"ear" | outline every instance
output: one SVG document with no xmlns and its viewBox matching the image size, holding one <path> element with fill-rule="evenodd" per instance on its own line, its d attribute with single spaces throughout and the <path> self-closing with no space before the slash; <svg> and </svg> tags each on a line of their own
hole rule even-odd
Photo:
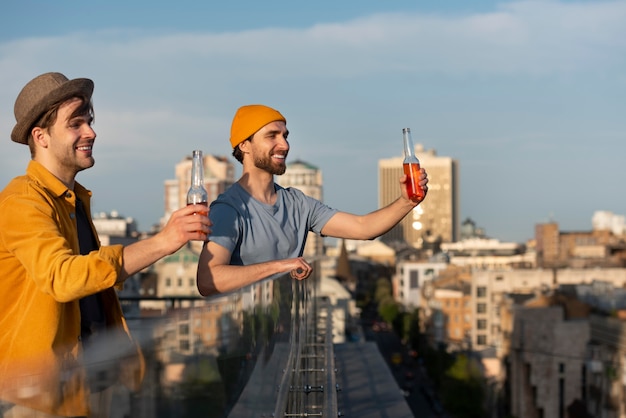
<svg viewBox="0 0 626 418">
<path fill-rule="evenodd" d="M 243 153 L 247 153 L 248 151 L 248 147 L 250 142 L 249 140 L 245 140 L 238 144 L 239 150 Z"/>
<path fill-rule="evenodd" d="M 48 147 L 49 136 L 46 130 L 40 127 L 35 127 L 31 129 L 31 134 L 35 144 L 41 147 L 46 148 Z"/>
</svg>

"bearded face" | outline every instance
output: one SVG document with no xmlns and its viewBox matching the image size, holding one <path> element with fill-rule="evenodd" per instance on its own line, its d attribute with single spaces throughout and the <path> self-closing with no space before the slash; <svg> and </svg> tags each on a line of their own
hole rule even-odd
<svg viewBox="0 0 626 418">
<path fill-rule="evenodd" d="M 277 153 L 273 151 L 266 155 L 257 156 L 254 161 L 256 167 L 260 169 L 264 170 L 273 175 L 281 175 L 285 173 L 286 169 L 286 160 L 287 152 Z"/>
</svg>

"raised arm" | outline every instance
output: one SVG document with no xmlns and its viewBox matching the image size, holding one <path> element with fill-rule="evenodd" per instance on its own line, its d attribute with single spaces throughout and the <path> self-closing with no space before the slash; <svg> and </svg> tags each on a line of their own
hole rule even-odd
<svg viewBox="0 0 626 418">
<path fill-rule="evenodd" d="M 200 256 L 197 273 L 197 286 L 201 296 L 206 296 L 233 291 L 251 284 L 276 274 L 290 272 L 292 278 L 300 280 L 307 278 L 312 273 L 312 268 L 302 257 L 279 260 L 275 260 L 243 266 L 235 265 L 230 265 L 231 254 L 229 250 L 218 244 L 210 241 L 205 244 Z"/>
<path fill-rule="evenodd" d="M 393 202 L 385 207 L 364 215 L 356 215 L 345 212 L 338 212 L 326 223 L 321 232 L 325 236 L 348 239 L 363 240 L 373 239 L 387 232 L 399 222 L 414 208 L 423 200 L 417 202 L 408 199 L 405 184 L 407 178 L 403 175 L 400 179 L 401 191 L 401 196 Z M 428 180 L 425 170 L 422 167 L 420 177 L 420 184 L 426 193 Z"/>
</svg>

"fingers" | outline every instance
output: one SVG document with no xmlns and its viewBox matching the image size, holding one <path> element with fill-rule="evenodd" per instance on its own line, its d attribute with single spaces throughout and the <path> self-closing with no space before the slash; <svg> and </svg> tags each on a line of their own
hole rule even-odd
<svg viewBox="0 0 626 418">
<path fill-rule="evenodd" d="M 185 206 L 174 212 L 165 228 L 170 229 L 178 234 L 183 243 L 192 240 L 206 241 L 211 230 L 212 223 L 208 216 L 209 209 L 206 205 L 198 204 Z"/>
<path fill-rule="evenodd" d="M 426 194 L 428 190 L 428 186 L 427 185 L 429 180 L 426 172 L 424 168 L 421 168 L 420 173 L 420 179 L 419 183 L 423 190 L 424 190 L 424 194 Z"/>
<path fill-rule="evenodd" d="M 290 277 L 297 280 L 303 280 L 309 277 L 312 272 L 312 267 L 301 257 L 295 260 L 298 266 L 294 268 L 290 271 Z"/>
</svg>

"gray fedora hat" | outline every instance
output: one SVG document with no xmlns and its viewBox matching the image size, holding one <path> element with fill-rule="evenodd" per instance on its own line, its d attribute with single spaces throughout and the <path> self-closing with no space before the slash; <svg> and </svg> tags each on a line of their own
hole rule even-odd
<svg viewBox="0 0 626 418">
<path fill-rule="evenodd" d="M 28 144 L 28 138 L 33 124 L 54 104 L 78 96 L 90 100 L 94 89 L 94 84 L 92 80 L 85 78 L 79 78 L 70 80 L 61 73 L 53 72 L 40 75 L 25 85 L 17 97 L 14 108 L 15 117 L 17 122 L 11 133 L 11 139 L 15 142 L 24 144 Z"/>
</svg>

